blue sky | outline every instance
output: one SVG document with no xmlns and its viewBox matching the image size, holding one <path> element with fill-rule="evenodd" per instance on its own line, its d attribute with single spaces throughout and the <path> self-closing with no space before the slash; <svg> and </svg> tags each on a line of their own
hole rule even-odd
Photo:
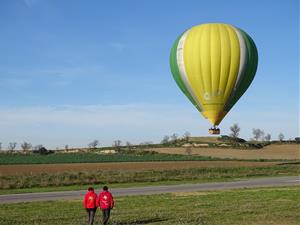
<svg viewBox="0 0 300 225">
<path fill-rule="evenodd" d="M 246 139 L 252 138 L 252 128 L 259 128 L 272 135 L 272 139 L 276 139 L 281 131 L 288 139 L 299 135 L 299 4 L 297 0 L 259 0 L 247 1 L 231 0 L 227 1 L 217 0 L 204 1 L 192 0 L 183 1 L 173 0 L 116 0 L 112 1 L 90 0 L 1 0 L 0 5 L 0 30 L 1 34 L 0 49 L 0 140 L 4 149 L 9 142 L 30 142 L 34 145 L 42 144 L 50 148 L 60 147 L 66 144 L 72 147 L 85 146 L 94 139 L 98 139 L 102 145 L 110 145 L 116 139 L 138 143 L 146 141 L 159 142 L 164 135 L 179 134 L 189 131 L 193 135 L 206 135 L 210 125 L 197 111 L 180 91 L 173 79 L 169 67 L 169 55 L 171 46 L 178 35 L 185 30 L 197 24 L 213 22 L 229 23 L 245 30 L 255 41 L 259 54 L 258 70 L 252 85 L 223 121 L 220 126 L 223 134 L 228 134 L 230 125 L 237 122 L 241 128 L 240 136 Z"/>
</svg>

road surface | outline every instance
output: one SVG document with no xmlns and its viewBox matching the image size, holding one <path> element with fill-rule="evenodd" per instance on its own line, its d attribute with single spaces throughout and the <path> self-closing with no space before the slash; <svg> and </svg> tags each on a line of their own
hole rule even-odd
<svg viewBox="0 0 300 225">
<path fill-rule="evenodd" d="M 283 177 L 263 178 L 252 179 L 230 182 L 205 183 L 199 184 L 166 185 L 164 186 L 148 186 L 144 187 L 124 188 L 114 188 L 110 190 L 114 196 L 122 196 L 145 195 L 160 194 L 165 193 L 184 192 L 208 191 L 233 189 L 246 188 L 267 187 L 276 186 L 284 186 L 299 185 L 299 191 L 300 189 L 300 176 L 291 176 L 287 177 Z M 35 193 L 16 194 L 4 195 L 0 195 L 0 200 L 1 204 L 6 203 L 30 202 L 37 201 L 69 200 L 78 199 L 82 199 L 87 190 L 81 190 L 79 191 L 49 192 Z"/>
</svg>

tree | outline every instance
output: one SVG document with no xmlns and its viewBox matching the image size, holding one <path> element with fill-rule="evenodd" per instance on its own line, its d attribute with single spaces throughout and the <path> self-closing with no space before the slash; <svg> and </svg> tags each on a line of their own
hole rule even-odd
<svg viewBox="0 0 300 225">
<path fill-rule="evenodd" d="M 92 141 L 92 142 L 88 144 L 89 148 L 96 148 L 97 145 L 99 145 L 99 141 L 97 140 L 96 140 Z"/>
<path fill-rule="evenodd" d="M 272 135 L 268 134 L 264 137 L 265 141 L 269 142 L 271 140 L 271 136 Z"/>
<path fill-rule="evenodd" d="M 252 133 L 253 133 L 254 138 L 257 142 L 259 139 L 263 139 L 264 135 L 264 131 L 263 131 L 259 129 L 253 129 Z"/>
<path fill-rule="evenodd" d="M 64 147 L 66 152 L 67 151 L 69 150 L 69 145 L 67 143 Z"/>
<path fill-rule="evenodd" d="M 43 147 L 43 145 L 41 144 L 37 145 L 36 144 L 33 148 L 32 146 L 33 151 L 37 151 Z"/>
<path fill-rule="evenodd" d="M 280 141 L 281 143 L 284 139 L 284 137 L 283 133 L 280 133 L 278 137 L 278 138 Z"/>
<path fill-rule="evenodd" d="M 176 143 L 177 142 L 178 134 L 175 133 L 170 136 L 172 142 Z"/>
<path fill-rule="evenodd" d="M 113 143 L 113 147 L 114 147 L 118 150 L 122 149 L 120 148 L 121 146 L 121 140 L 115 140 Z"/>
<path fill-rule="evenodd" d="M 27 151 L 31 149 L 32 148 L 32 144 L 28 143 L 29 142 L 25 142 L 21 144 L 21 147 L 23 151 Z"/>
<path fill-rule="evenodd" d="M 128 140 L 126 143 L 126 147 L 130 150 L 132 149 L 132 145 Z"/>
<path fill-rule="evenodd" d="M 48 150 L 42 145 L 37 145 L 33 147 L 33 153 L 36 154 L 45 155 L 52 154 L 55 152 L 52 150 Z"/>
<path fill-rule="evenodd" d="M 187 131 L 186 131 L 183 136 L 183 138 L 184 138 L 186 142 L 188 142 L 191 135 L 191 133 Z"/>
<path fill-rule="evenodd" d="M 0 142 L 0 152 L 2 149 L 2 142 Z"/>
<path fill-rule="evenodd" d="M 8 150 L 12 151 L 16 148 L 17 144 L 16 142 L 10 142 L 8 146 Z"/>
<path fill-rule="evenodd" d="M 236 122 L 235 124 L 233 124 L 230 128 L 231 131 L 230 136 L 234 138 L 238 138 L 240 130 L 240 128 Z"/>
<path fill-rule="evenodd" d="M 165 135 L 162 140 L 161 143 L 162 144 L 167 144 L 169 141 L 170 137 L 166 135 Z"/>
</svg>

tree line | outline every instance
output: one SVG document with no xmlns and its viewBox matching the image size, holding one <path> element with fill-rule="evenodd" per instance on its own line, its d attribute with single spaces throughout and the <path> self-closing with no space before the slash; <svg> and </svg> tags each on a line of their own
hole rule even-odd
<svg viewBox="0 0 300 225">
<path fill-rule="evenodd" d="M 182 140 L 188 141 L 191 136 L 190 132 L 186 131 L 182 136 L 180 136 L 176 133 L 174 133 L 170 135 L 165 135 L 161 141 L 160 143 L 162 144 L 173 143 L 177 144 L 177 141 Z M 252 134 L 253 136 L 251 140 L 260 141 L 271 141 L 271 134 L 267 133 L 266 133 L 262 130 L 258 128 L 253 128 L 252 130 Z M 25 141 L 19 145 L 24 152 L 31 150 L 35 152 L 40 151 L 45 152 L 46 148 L 42 145 L 41 144 L 33 146 L 31 143 Z M 240 131 L 241 129 L 237 123 L 234 123 L 230 128 L 230 132 L 229 136 L 233 138 L 239 138 Z M 133 145 L 128 141 L 126 141 L 124 145 L 122 145 L 122 141 L 118 139 L 113 141 L 112 146 L 118 150 L 122 147 L 120 146 L 125 146 L 129 148 L 130 150 Z M 100 146 L 100 141 L 95 139 L 89 143 L 88 143 L 87 147 L 90 149 L 95 149 Z M 17 146 L 18 146 L 17 142 L 9 142 L 7 146 L 7 150 L 12 151 L 16 150 Z M 283 141 L 285 137 L 283 133 L 279 133 L 278 138 L 278 139 L 281 143 Z M 139 144 L 142 145 L 150 145 L 154 143 L 150 142 L 143 142 Z M 68 151 L 70 149 L 68 144 L 64 145 L 64 150 Z M 2 150 L 2 142 L 0 142 L 0 150 Z"/>
<path fill-rule="evenodd" d="M 267 133 L 266 133 L 262 130 L 258 128 L 253 128 L 252 131 L 253 136 L 252 140 L 259 141 L 271 141 L 271 134 Z M 236 123 L 230 127 L 230 132 L 231 130 L 230 136 L 234 138 L 238 138 L 239 136 L 240 128 L 238 124 Z M 283 133 L 279 133 L 278 138 L 278 140 L 282 142 L 284 139 L 284 135 Z"/>
</svg>

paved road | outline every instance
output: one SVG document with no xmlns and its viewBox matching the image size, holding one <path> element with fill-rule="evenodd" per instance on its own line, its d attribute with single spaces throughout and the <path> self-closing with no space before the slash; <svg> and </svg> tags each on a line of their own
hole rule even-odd
<svg viewBox="0 0 300 225">
<path fill-rule="evenodd" d="M 144 195 L 148 195 L 165 193 L 180 192 L 210 191 L 215 190 L 223 190 L 243 188 L 267 187 L 274 186 L 281 186 L 300 185 L 300 176 L 292 176 L 288 177 L 264 178 L 242 180 L 241 181 L 229 182 L 207 183 L 203 184 L 190 184 L 158 186 L 137 187 L 133 188 L 115 188 L 110 190 L 114 196 L 121 196 Z M 68 199 L 82 199 L 87 190 L 82 190 L 80 191 L 49 192 L 39 193 L 13 194 L 9 195 L 0 195 L 0 203 L 14 203 L 23 202 L 44 201 Z"/>
</svg>

